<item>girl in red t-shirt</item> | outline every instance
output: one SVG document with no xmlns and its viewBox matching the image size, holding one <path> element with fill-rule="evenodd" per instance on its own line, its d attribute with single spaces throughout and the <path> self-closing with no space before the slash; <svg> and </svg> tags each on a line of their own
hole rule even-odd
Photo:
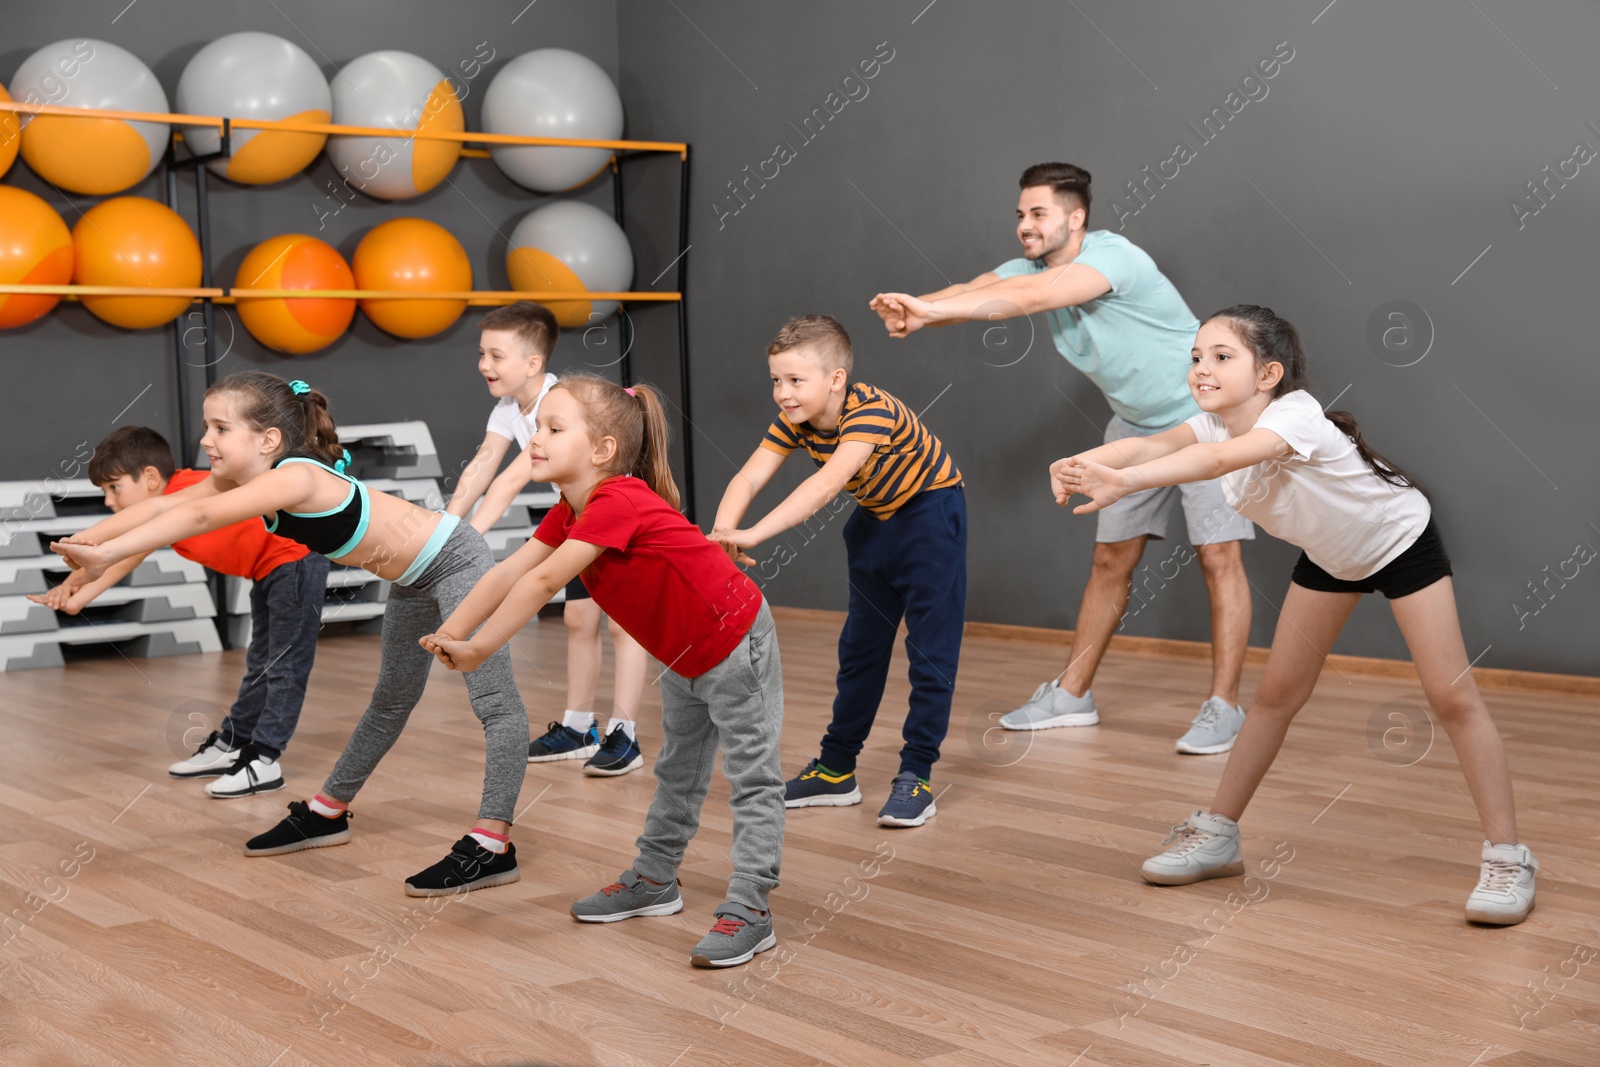
<svg viewBox="0 0 1600 1067">
<path fill-rule="evenodd" d="M 697 826 L 719 744 L 733 796 L 732 873 L 726 902 L 715 910 L 716 923 L 690 954 L 696 967 L 739 965 L 775 945 L 767 894 L 778 884 L 784 814 L 779 748 L 783 688 L 773 619 L 758 589 L 678 508 L 679 497 L 667 460 L 667 424 L 658 393 L 647 385 L 628 389 L 596 376 L 567 375 L 546 395 L 528 453 L 535 481 L 556 483 L 563 497 L 525 546 L 491 570 L 438 630 L 420 641 L 450 669 L 471 671 L 532 619 L 554 595 L 580 574 L 597 605 L 665 666 L 661 674 L 663 747 L 654 769 L 658 784 L 632 866 L 613 883 L 572 905 L 571 912 L 579 922 L 607 922 L 682 910 L 676 872 Z"/>
</svg>

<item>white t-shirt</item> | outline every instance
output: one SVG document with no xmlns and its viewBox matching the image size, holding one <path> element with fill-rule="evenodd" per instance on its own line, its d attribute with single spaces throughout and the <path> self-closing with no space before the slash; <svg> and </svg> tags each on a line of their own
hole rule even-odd
<svg viewBox="0 0 1600 1067">
<path fill-rule="evenodd" d="M 537 415 L 543 399 L 558 380 L 555 374 L 547 372 L 544 383 L 530 411 L 524 416 L 521 412 L 519 403 L 514 396 L 502 397 L 492 410 L 487 423 L 487 432 L 495 433 L 514 441 L 519 451 L 527 448 L 537 424 Z"/>
<path fill-rule="evenodd" d="M 1309 559 L 1338 580 L 1355 581 L 1371 576 L 1409 548 L 1422 533 L 1432 515 L 1428 499 L 1415 487 L 1398 487 L 1380 478 L 1361 457 L 1352 440 L 1327 419 L 1317 401 L 1305 390 L 1296 390 L 1270 403 L 1252 428 L 1271 430 L 1293 449 L 1294 455 L 1225 474 L 1220 480 L 1228 505 L 1272 534 L 1303 549 Z M 1203 413 L 1185 420 L 1202 443 L 1223 443 L 1231 437 L 1217 414 Z"/>
</svg>

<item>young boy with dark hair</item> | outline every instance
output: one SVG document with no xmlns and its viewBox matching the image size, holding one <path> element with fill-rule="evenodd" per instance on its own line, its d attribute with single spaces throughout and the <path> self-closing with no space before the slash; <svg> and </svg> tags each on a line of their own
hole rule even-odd
<svg viewBox="0 0 1600 1067">
<path fill-rule="evenodd" d="M 231 711 L 189 758 L 173 764 L 168 773 L 177 778 L 216 777 L 205 789 L 212 798 L 235 798 L 281 789 L 285 784 L 278 760 L 296 728 L 314 658 L 329 569 L 328 560 L 297 543 L 267 532 L 262 521 L 249 520 L 173 543 L 176 553 L 219 573 L 251 579 L 252 634 L 246 657 L 246 671 Z M 156 431 L 136 425 L 116 429 L 96 446 L 87 475 L 104 493 L 105 505 L 115 513 L 195 484 L 210 476 L 206 470 L 176 469 L 169 443 Z M 141 553 L 113 565 L 98 579 L 86 582 L 83 570 L 74 570 L 62 583 L 32 600 L 73 615 L 137 568 L 148 553 Z"/>
<path fill-rule="evenodd" d="M 738 562 L 752 563 L 745 551 L 806 520 L 845 490 L 860 504 L 844 526 L 850 589 L 847 618 L 840 637 L 836 700 L 819 756 L 786 785 L 785 807 L 854 805 L 862 800 L 853 771 L 877 713 L 899 624 L 904 616 L 912 688 L 898 775 L 877 821 L 886 827 L 918 826 L 937 813 L 929 780 L 947 730 L 963 629 L 966 582 L 966 511 L 961 473 L 940 442 L 902 402 L 879 388 L 849 380 L 854 363 L 850 340 L 842 325 L 829 316 L 807 315 L 787 322 L 766 349 L 778 414 L 758 448 L 725 491 L 710 535 Z M 796 449 L 803 449 L 819 469 L 761 520 L 745 530 L 737 528 L 755 497 Z"/>
</svg>

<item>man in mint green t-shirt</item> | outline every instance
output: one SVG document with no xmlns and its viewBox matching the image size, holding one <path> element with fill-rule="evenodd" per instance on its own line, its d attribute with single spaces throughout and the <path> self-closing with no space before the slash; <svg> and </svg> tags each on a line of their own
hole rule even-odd
<svg viewBox="0 0 1600 1067">
<path fill-rule="evenodd" d="M 879 294 L 872 302 L 893 337 L 904 337 L 920 328 L 973 320 L 992 321 L 1044 312 L 1058 352 L 1102 390 L 1114 414 L 1103 435 L 1106 442 L 1168 430 L 1199 412 L 1186 383 L 1191 351 L 1199 323 L 1179 293 L 1145 252 L 1117 233 L 1086 230 L 1091 198 L 1089 173 L 1071 164 L 1047 163 L 1030 167 L 1021 178 L 1017 230 L 1024 254 L 968 282 L 919 297 L 901 293 Z M 1083 595 L 1066 669 L 1000 722 L 1010 730 L 1092 725 L 1100 721 L 1089 685 L 1129 602 L 1132 577 L 1148 538 L 1165 538 L 1171 506 L 1181 498 L 1188 536 L 1201 563 L 1212 606 L 1213 678 L 1211 694 L 1177 745 L 1179 753 L 1218 753 L 1231 749 L 1244 716 L 1236 695 L 1250 628 L 1251 601 L 1238 542 L 1253 538 L 1253 525 L 1227 507 L 1219 483 L 1212 481 L 1135 493 L 1099 512 L 1093 569 Z"/>
</svg>

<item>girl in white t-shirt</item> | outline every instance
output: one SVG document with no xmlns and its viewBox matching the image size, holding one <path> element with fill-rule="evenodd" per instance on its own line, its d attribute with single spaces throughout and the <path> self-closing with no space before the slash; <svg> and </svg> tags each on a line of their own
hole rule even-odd
<svg viewBox="0 0 1600 1067">
<path fill-rule="evenodd" d="M 1520 923 L 1533 908 L 1537 862 L 1518 840 L 1511 781 L 1501 740 L 1475 685 L 1459 625 L 1448 558 L 1431 517 L 1430 502 L 1407 475 L 1368 447 L 1349 413 L 1323 411 L 1308 390 L 1306 362 L 1295 327 L 1265 307 L 1238 305 L 1215 313 L 1201 326 L 1192 351 L 1189 386 L 1203 412 L 1176 428 L 1149 437 L 1124 439 L 1056 462 L 1051 468 L 1052 485 L 1059 505 L 1077 493 L 1091 498 L 1073 513 L 1090 513 L 1138 490 L 1220 477 L 1230 507 L 1301 550 L 1262 679 L 1209 812 L 1197 811 L 1173 829 L 1167 851 L 1144 862 L 1143 875 L 1154 884 L 1175 885 L 1243 873 L 1237 822 L 1278 752 L 1290 722 L 1311 695 L 1329 650 L 1363 593 L 1379 591 L 1389 599 L 1431 707 L 1450 736 L 1482 822 L 1481 877 L 1466 906 L 1469 920 L 1500 925 Z"/>
</svg>

